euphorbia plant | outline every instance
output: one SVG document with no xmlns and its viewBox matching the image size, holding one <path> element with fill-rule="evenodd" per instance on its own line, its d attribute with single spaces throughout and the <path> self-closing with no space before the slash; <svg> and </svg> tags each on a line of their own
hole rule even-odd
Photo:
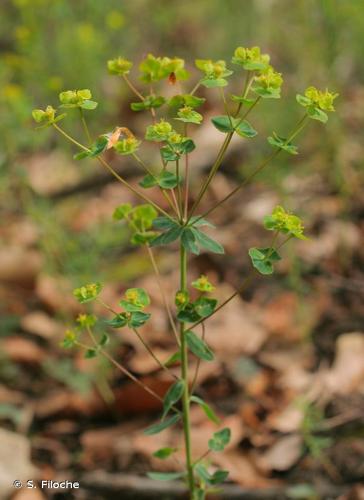
<svg viewBox="0 0 364 500">
<path fill-rule="evenodd" d="M 190 404 L 198 404 L 213 423 L 219 426 L 219 419 L 209 405 L 195 393 L 200 362 L 214 360 L 214 354 L 205 337 L 205 321 L 213 316 L 246 287 L 257 272 L 266 275 L 273 274 L 275 263 L 281 259 L 280 250 L 291 238 L 305 239 L 301 220 L 278 205 L 264 220 L 264 227 L 273 233 L 269 243 L 260 248 L 251 248 L 248 252 L 253 269 L 235 293 L 219 304 L 213 296 L 215 288 L 206 276 L 188 278 L 188 256 L 206 251 L 224 255 L 224 246 L 206 234 L 206 229 L 215 227 L 207 217 L 248 183 L 282 152 L 295 155 L 299 152 L 293 140 L 311 119 L 325 123 L 337 95 L 311 87 L 296 98 L 304 110 L 301 118 L 289 133 L 283 136 L 274 132 L 266 139 L 273 149 L 259 165 L 227 195 L 203 213 L 199 211 L 201 202 L 221 165 L 232 138 L 236 134 L 246 140 L 252 141 L 258 133 L 247 119 L 256 106 L 281 97 L 282 76 L 270 64 L 270 57 L 257 47 L 249 48 L 238 47 L 231 61 L 243 83 L 241 94 L 227 96 L 225 89 L 233 72 L 223 60 L 196 60 L 195 65 L 203 73 L 191 91 L 183 90 L 189 76 L 182 59 L 149 55 L 139 64 L 140 80 L 146 86 L 139 90 L 129 79 L 132 63 L 121 57 L 107 62 L 108 72 L 121 78 L 137 98 L 131 105 L 132 111 L 149 113 L 151 120 L 145 131 L 144 140 L 155 143 L 159 150 L 160 166 L 150 165 L 142 152 L 142 141 L 124 124 L 93 138 L 88 128 L 85 114 L 97 106 L 89 89 L 64 91 L 59 95 L 61 114 L 51 106 L 33 112 L 34 119 L 42 126 L 51 126 L 77 147 L 74 159 L 94 158 L 144 203 L 135 206 L 125 203 L 115 208 L 113 219 L 126 223 L 130 229 L 132 244 L 145 247 L 157 277 L 176 347 L 176 353 L 168 360 L 158 358 L 148 343 L 147 325 L 151 315 L 148 311 L 150 299 L 147 291 L 138 287 L 126 290 L 117 310 L 103 302 L 101 283 L 86 284 L 76 289 L 73 294 L 80 304 L 97 300 L 113 315 L 112 319 L 99 320 L 93 315 L 81 314 L 74 329 L 67 332 L 62 346 L 84 348 L 86 357 L 105 356 L 128 377 L 162 402 L 163 410 L 159 421 L 144 431 L 148 435 L 159 433 L 170 426 L 183 424 L 186 469 L 173 473 L 150 473 L 151 477 L 161 480 L 183 478 L 188 486 L 191 500 L 201 500 L 228 476 L 228 471 L 210 469 L 209 452 L 223 452 L 230 439 L 230 429 L 218 427 L 206 445 L 206 453 L 201 457 L 194 456 L 190 427 Z M 109 353 L 107 329 L 132 329 L 158 366 L 170 375 L 172 384 L 162 399 Z M 192 133 L 204 120 L 202 110 L 206 99 L 196 94 L 201 87 L 206 87 L 206 93 L 218 91 L 224 110 L 221 115 L 212 117 L 212 124 L 221 132 L 222 142 L 215 160 L 197 192 L 190 193 L 189 158 L 195 148 Z M 166 296 L 154 255 L 155 247 L 171 244 L 178 254 L 180 282 L 172 305 Z M 145 174 L 136 189 L 105 159 L 103 152 L 113 148 L 116 155 L 127 156 L 138 164 Z M 67 116 L 61 111 L 77 107 L 84 128 L 86 143 L 69 135 L 58 123 Z M 151 188 L 160 190 L 166 202 L 162 207 L 150 199 L 148 192 Z M 164 460 L 177 451 L 173 448 L 163 448 L 153 454 Z M 162 95 L 164 83 L 172 85 L 176 92 L 169 98 Z M 197 357 L 195 373 L 189 374 L 189 356 Z M 93 329 L 97 321 L 105 331 L 100 337 Z M 180 364 L 180 376 L 169 368 Z M 83 339 L 83 334 L 88 334 L 88 341 Z"/>
</svg>

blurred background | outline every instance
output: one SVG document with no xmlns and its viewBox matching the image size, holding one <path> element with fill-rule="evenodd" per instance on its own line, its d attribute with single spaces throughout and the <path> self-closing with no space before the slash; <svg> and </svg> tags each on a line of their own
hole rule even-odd
<svg viewBox="0 0 364 500">
<path fill-rule="evenodd" d="M 184 57 L 192 76 L 185 88 L 192 88 L 198 76 L 193 64 L 195 58 L 227 59 L 228 66 L 235 47 L 259 45 L 284 77 L 282 100 L 263 102 L 250 119 L 260 135 L 253 141 L 236 140 L 203 204 L 205 209 L 230 191 L 270 152 L 265 138 L 274 131 L 284 136 L 303 113 L 294 97 L 310 85 L 340 93 L 326 127 L 313 120 L 297 140 L 300 156 L 281 155 L 256 180 L 211 217 L 219 228 L 217 235 L 227 250 L 224 257 L 206 254 L 191 259 L 191 279 L 205 272 L 218 286 L 220 298 L 228 297 L 250 270 L 247 249 L 268 240 L 261 219 L 278 203 L 302 216 L 311 241 L 294 243 L 286 249 L 274 278 L 259 277 L 226 312 L 208 323 L 209 340 L 220 360 L 201 370 L 198 391 L 233 430 L 233 443 L 224 456 L 213 457 L 214 464 L 230 470 L 231 482 L 220 498 L 319 498 L 364 499 L 361 483 L 364 473 L 364 428 L 363 193 L 364 57 L 364 6 L 362 0 L 235 0 L 195 2 L 97 0 L 2 0 L 0 24 L 0 211 L 0 498 L 12 496 L 14 479 L 79 479 L 82 488 L 72 491 L 19 489 L 11 498 L 21 499 L 146 498 L 184 498 L 174 489 L 163 494 L 143 477 L 147 470 L 176 470 L 176 464 L 149 458 L 152 451 L 166 443 L 179 442 L 172 431 L 151 440 L 140 431 L 158 415 L 159 407 L 101 359 L 84 361 L 82 353 L 61 350 L 59 341 L 80 310 L 72 297 L 73 288 L 90 281 L 106 282 L 105 298 L 115 305 L 124 289 L 136 285 L 151 289 L 153 320 L 147 338 L 164 359 L 174 350 L 148 254 L 129 245 L 127 229 L 111 220 L 112 211 L 123 201 L 137 202 L 93 161 L 73 162 L 74 149 L 52 130 L 35 131 L 30 110 L 57 104 L 59 91 L 76 88 L 90 88 L 99 107 L 87 116 L 93 136 L 125 125 L 141 136 L 150 117 L 130 111 L 129 103 L 135 100 L 120 79 L 107 75 L 106 60 L 122 55 L 136 63 L 130 77 L 140 89 L 136 69 L 140 60 L 148 54 Z M 110 348 L 129 369 L 163 394 L 169 384 L 130 335 L 116 333 Z M 205 123 L 196 131 L 196 143 L 208 153 L 197 152 L 193 162 L 193 183 L 199 187 L 200 176 L 208 169 L 222 139 L 208 124 L 210 116 L 222 113 L 218 92 L 204 89 L 197 94 L 208 98 Z M 174 253 L 164 250 L 157 255 L 170 294 L 177 279 Z M 203 452 L 212 429 L 197 410 L 193 413 L 194 443 Z M 133 183 L 140 181 L 140 170 L 125 157 L 110 158 L 114 166 Z M 83 132 L 76 115 L 70 112 L 63 126 L 81 141 Z M 241 76 L 237 70 L 228 91 L 237 92 L 242 86 Z"/>
</svg>

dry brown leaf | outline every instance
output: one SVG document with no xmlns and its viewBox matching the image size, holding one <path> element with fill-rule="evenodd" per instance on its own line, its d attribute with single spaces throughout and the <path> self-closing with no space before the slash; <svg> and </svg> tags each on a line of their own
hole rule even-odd
<svg viewBox="0 0 364 500">
<path fill-rule="evenodd" d="M 12 283 L 17 283 L 28 286 L 32 285 L 37 275 L 40 271 L 42 266 L 42 258 L 40 253 L 35 250 L 25 249 L 19 246 L 0 247 L 0 281 Z"/>
<path fill-rule="evenodd" d="M 0 441 L 1 445 L 0 450 L 0 498 L 8 498 L 8 495 L 14 492 L 13 481 L 16 479 L 23 481 L 30 479 L 37 480 L 37 471 L 30 461 L 30 445 L 28 439 L 21 435 L 4 429 L 0 429 Z"/>
<path fill-rule="evenodd" d="M 326 383 L 329 390 L 334 393 L 342 394 L 349 393 L 364 387 L 364 333 L 356 332 L 344 334 L 339 336 L 336 343 L 336 356 L 332 367 L 328 372 L 326 378 Z"/>
<path fill-rule="evenodd" d="M 250 456 L 236 450 L 230 450 L 220 454 L 215 454 L 212 461 L 221 468 L 229 471 L 229 478 L 240 485 L 247 488 L 256 488 L 267 487 L 275 484 L 278 482 L 264 478 L 255 466 Z"/>
<path fill-rule="evenodd" d="M 81 396 L 80 394 L 74 393 L 65 390 L 63 391 L 55 391 L 36 401 L 35 406 L 35 412 L 38 418 L 47 418 L 55 415 L 59 416 L 79 415 L 88 416 L 98 414 L 105 410 L 105 406 L 103 402 L 96 393 L 92 393 L 87 396 Z"/>
<path fill-rule="evenodd" d="M 259 467 L 266 471 L 270 471 L 274 470 L 279 471 L 284 471 L 290 468 L 298 461 L 302 454 L 303 450 L 303 440 L 301 436 L 297 434 L 286 436 L 278 439 L 278 441 L 263 454 L 257 460 Z"/>
<path fill-rule="evenodd" d="M 303 417 L 303 411 L 294 404 L 290 404 L 284 408 L 283 411 L 278 410 L 277 412 L 272 413 L 267 417 L 266 422 L 270 428 L 283 433 L 288 433 L 296 431 L 300 428 L 302 423 Z"/>
<path fill-rule="evenodd" d="M 21 320 L 21 324 L 22 328 L 26 331 L 34 334 L 46 339 L 58 339 L 62 337 L 65 329 L 63 325 L 59 323 L 43 311 L 34 311 L 25 315 Z"/>
<path fill-rule="evenodd" d="M 80 312 L 80 306 L 76 301 L 72 295 L 73 286 L 66 278 L 59 276 L 52 276 L 44 274 L 40 274 L 37 278 L 36 287 L 36 294 L 43 303 L 52 310 L 56 312 L 63 312 L 73 314 Z"/>
<path fill-rule="evenodd" d="M 33 342 L 25 339 L 19 336 L 13 336 L 2 340 L 1 344 L 1 348 L 9 358 L 13 361 L 21 363 L 39 364 L 45 359 L 47 354 L 44 349 L 43 349 Z"/>
<path fill-rule="evenodd" d="M 252 354 L 258 351 L 267 338 L 267 332 L 257 321 L 253 316 L 249 308 L 241 299 L 236 298 L 225 306 L 223 310 L 215 315 L 209 320 L 206 320 L 206 341 L 221 359 L 225 356 L 234 357 L 244 354 Z M 225 286 L 221 288 L 225 298 L 232 294 L 233 290 L 229 287 Z"/>
</svg>

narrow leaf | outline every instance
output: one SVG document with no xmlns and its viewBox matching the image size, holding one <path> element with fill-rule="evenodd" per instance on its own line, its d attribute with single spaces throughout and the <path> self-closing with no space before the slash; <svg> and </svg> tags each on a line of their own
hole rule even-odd
<svg viewBox="0 0 364 500">
<path fill-rule="evenodd" d="M 204 341 L 197 336 L 194 332 L 190 331 L 186 331 L 185 334 L 186 341 L 189 348 L 196 356 L 202 359 L 207 361 L 211 361 L 214 359 L 214 355 L 212 351 Z"/>
</svg>

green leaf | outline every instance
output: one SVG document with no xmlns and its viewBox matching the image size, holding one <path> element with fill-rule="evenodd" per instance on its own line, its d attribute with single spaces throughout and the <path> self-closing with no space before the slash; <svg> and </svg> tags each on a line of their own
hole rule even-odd
<svg viewBox="0 0 364 500">
<path fill-rule="evenodd" d="M 218 425 L 220 422 L 220 420 L 217 416 L 214 411 L 205 401 L 198 397 L 194 395 L 192 395 L 190 399 L 194 402 L 200 405 L 203 410 L 208 418 L 214 423 Z"/>
<path fill-rule="evenodd" d="M 224 254 L 224 249 L 222 245 L 209 237 L 205 234 L 198 230 L 194 228 L 190 228 L 193 233 L 197 241 L 201 246 L 202 247 L 214 253 L 220 254 Z"/>
<path fill-rule="evenodd" d="M 229 472 L 224 470 L 218 470 L 213 474 L 211 475 L 207 470 L 205 466 L 201 463 L 200 463 L 196 465 L 195 470 L 196 472 L 199 476 L 207 485 L 212 486 L 224 482 L 228 476 Z"/>
<path fill-rule="evenodd" d="M 203 116 L 199 113 L 195 111 L 190 107 L 189 106 L 185 106 L 179 110 L 177 114 L 179 116 L 174 120 L 178 120 L 187 123 L 200 124 L 203 118 Z"/>
<path fill-rule="evenodd" d="M 223 451 L 225 447 L 230 441 L 231 436 L 231 432 L 229 428 L 225 428 L 213 434 L 213 436 L 208 442 L 208 446 L 210 450 L 218 452 Z"/>
<path fill-rule="evenodd" d="M 96 349 L 87 349 L 85 352 L 85 356 L 84 354 L 85 359 L 89 359 L 94 358 L 96 357 L 98 353 Z"/>
<path fill-rule="evenodd" d="M 128 325 L 133 328 L 138 328 L 144 325 L 149 318 L 151 317 L 151 313 L 145 313 L 140 311 L 136 311 L 131 313 L 131 317 L 128 322 Z"/>
<path fill-rule="evenodd" d="M 78 301 L 80 303 L 84 303 L 92 301 L 96 299 L 100 293 L 102 289 L 102 284 L 98 282 L 95 283 L 87 284 L 78 288 L 73 291 L 73 294 Z"/>
<path fill-rule="evenodd" d="M 89 156 L 89 152 L 87 151 L 82 151 L 78 153 L 74 155 L 73 154 L 73 159 L 76 160 L 81 160 Z"/>
<path fill-rule="evenodd" d="M 194 305 L 195 310 L 200 317 L 204 318 L 210 315 L 215 309 L 217 304 L 217 300 L 205 297 L 201 297 L 195 301 L 193 305 Z"/>
<path fill-rule="evenodd" d="M 166 481 L 170 481 L 178 479 L 184 477 L 186 473 L 184 472 L 163 472 L 165 473 L 159 472 L 148 472 L 147 475 L 150 478 L 155 480 Z"/>
<path fill-rule="evenodd" d="M 91 147 L 91 151 L 88 156 L 91 157 L 95 157 L 99 155 L 105 150 L 108 143 L 108 139 L 104 136 L 100 136 L 97 140 Z"/>
<path fill-rule="evenodd" d="M 262 274 L 267 275 L 272 274 L 274 270 L 273 264 L 277 261 L 281 260 L 281 258 L 277 251 L 271 248 L 250 248 L 248 253 L 252 261 L 253 266 Z"/>
<path fill-rule="evenodd" d="M 211 120 L 214 126 L 220 131 L 225 133 L 234 132 L 234 125 L 233 118 L 226 115 L 220 115 L 222 116 L 217 116 L 212 118 Z"/>
<path fill-rule="evenodd" d="M 311 99 L 305 96 L 298 94 L 297 93 L 296 98 L 297 102 L 301 105 L 305 107 L 309 106 L 311 103 Z"/>
<path fill-rule="evenodd" d="M 201 226 L 205 226 L 213 228 L 217 227 L 216 226 L 210 222 L 203 218 L 202 219 L 199 215 L 191 217 L 189 225 L 197 227 Z"/>
<path fill-rule="evenodd" d="M 103 347 L 109 343 L 109 336 L 105 333 L 103 333 L 98 345 L 101 347 Z"/>
<path fill-rule="evenodd" d="M 243 137 L 250 138 L 255 137 L 257 134 L 256 130 L 245 120 L 241 121 L 241 119 L 227 116 L 226 114 L 221 116 L 213 117 L 211 121 L 218 130 L 224 133 L 230 133 L 236 131 L 239 135 Z"/>
<path fill-rule="evenodd" d="M 161 96 L 147 96 L 143 101 L 135 103 L 131 103 L 130 107 L 134 111 L 139 111 L 148 110 L 154 108 L 158 108 L 162 106 L 165 102 L 165 98 Z"/>
<path fill-rule="evenodd" d="M 181 361 L 181 353 L 182 352 L 178 351 L 177 352 L 170 356 L 164 363 L 165 366 L 170 366 L 176 363 L 177 362 Z"/>
<path fill-rule="evenodd" d="M 179 311 L 177 315 L 177 319 L 181 322 L 186 322 L 193 323 L 199 320 L 200 319 L 200 315 L 195 311 L 195 308 L 193 304 L 189 303 L 183 309 Z"/>
<path fill-rule="evenodd" d="M 121 328 L 127 325 L 127 318 L 124 312 L 119 314 L 117 314 L 113 319 L 109 320 L 105 320 L 105 323 L 109 326 L 113 328 Z"/>
<path fill-rule="evenodd" d="M 150 246 L 156 246 L 165 245 L 170 243 L 178 239 L 181 235 L 183 231 L 183 227 L 174 227 L 172 228 L 166 232 L 161 234 L 151 241 Z"/>
<path fill-rule="evenodd" d="M 228 83 L 226 79 L 222 78 L 215 78 L 205 77 L 200 80 L 200 83 L 207 88 L 224 87 L 228 85 Z"/>
<path fill-rule="evenodd" d="M 307 107 L 307 112 L 310 118 L 313 119 L 317 120 L 323 123 L 326 123 L 328 120 L 328 115 L 323 111 L 317 107 L 316 107 L 311 106 Z"/>
<path fill-rule="evenodd" d="M 80 104 L 79 105 L 80 107 L 87 110 L 94 110 L 98 105 L 98 103 L 94 101 L 90 100 L 85 100 Z"/>
<path fill-rule="evenodd" d="M 171 456 L 171 455 L 177 451 L 177 448 L 165 447 L 163 448 L 161 448 L 153 453 L 153 456 L 162 460 L 164 460 Z"/>
<path fill-rule="evenodd" d="M 235 102 L 237 102 L 245 105 L 249 107 L 255 102 L 255 99 L 251 99 L 245 98 L 241 96 L 233 95 L 231 95 L 231 99 Z"/>
<path fill-rule="evenodd" d="M 173 384 L 169 389 L 164 397 L 163 405 L 163 409 L 162 420 L 163 420 L 174 404 L 178 402 L 181 398 L 183 394 L 185 386 L 184 380 L 179 380 Z"/>
<path fill-rule="evenodd" d="M 170 427 L 176 423 L 181 419 L 180 415 L 176 413 L 176 414 L 167 419 L 152 425 L 144 430 L 144 434 L 147 435 L 152 435 L 157 434 L 161 432 L 167 428 Z"/>
<path fill-rule="evenodd" d="M 126 299 L 131 302 L 138 306 L 145 307 L 149 305 L 150 303 L 150 299 L 148 293 L 142 288 L 131 288 L 126 290 L 125 295 Z"/>
<path fill-rule="evenodd" d="M 143 245 L 147 243 L 149 243 L 159 234 L 154 231 L 146 231 L 142 232 L 136 232 L 132 235 L 131 240 L 130 240 L 132 244 L 137 245 Z"/>
<path fill-rule="evenodd" d="M 208 361 L 211 361 L 215 358 L 213 353 L 206 343 L 195 334 L 191 331 L 186 331 L 185 336 L 187 344 L 192 353 L 201 359 Z"/>
<path fill-rule="evenodd" d="M 268 98 L 279 99 L 281 96 L 280 92 L 281 88 L 267 88 L 260 86 L 256 86 L 252 87 L 252 90 L 261 97 L 264 98 Z"/>
<path fill-rule="evenodd" d="M 274 131 L 273 136 L 269 136 L 267 139 L 268 143 L 274 146 L 284 150 L 290 154 L 294 155 L 298 154 L 297 147 L 292 144 L 291 142 L 287 142 L 287 139 L 277 135 Z"/>
<path fill-rule="evenodd" d="M 153 224 L 155 228 L 159 230 L 168 229 L 174 228 L 179 226 L 178 222 L 171 219 L 165 216 L 161 216 L 154 219 Z"/>
<path fill-rule="evenodd" d="M 242 137 L 248 138 L 252 138 L 256 136 L 257 135 L 257 131 L 252 127 L 248 121 L 244 120 L 242 122 L 238 123 L 235 125 L 235 129 L 236 133 Z"/>
<path fill-rule="evenodd" d="M 180 156 L 178 152 L 177 153 L 171 145 L 167 145 L 163 147 L 160 149 L 163 160 L 167 162 L 171 161 L 175 161 L 179 159 Z"/>
<path fill-rule="evenodd" d="M 207 99 L 188 94 L 183 94 L 185 95 L 178 95 L 174 96 L 169 100 L 168 105 L 172 107 L 177 107 L 179 108 L 185 105 L 193 108 L 197 108 L 203 104 L 206 100 Z"/>
<path fill-rule="evenodd" d="M 113 213 L 113 219 L 118 220 L 122 220 L 126 218 L 131 213 L 132 209 L 132 205 L 130 203 L 126 203 L 116 207 L 116 208 Z"/>
<path fill-rule="evenodd" d="M 178 180 L 177 176 L 173 173 L 165 170 L 158 176 L 157 181 L 158 185 L 162 188 L 165 189 L 171 189 L 175 188 L 178 184 Z"/>
<path fill-rule="evenodd" d="M 156 176 L 149 174 L 148 174 L 139 182 L 139 186 L 140 186 L 146 189 L 153 187 L 157 185 L 158 185 L 158 180 Z"/>
<path fill-rule="evenodd" d="M 181 240 L 181 242 L 183 246 L 186 250 L 198 255 L 200 252 L 199 246 L 197 244 L 196 240 L 197 240 L 192 228 L 185 228 L 182 233 Z"/>
</svg>

